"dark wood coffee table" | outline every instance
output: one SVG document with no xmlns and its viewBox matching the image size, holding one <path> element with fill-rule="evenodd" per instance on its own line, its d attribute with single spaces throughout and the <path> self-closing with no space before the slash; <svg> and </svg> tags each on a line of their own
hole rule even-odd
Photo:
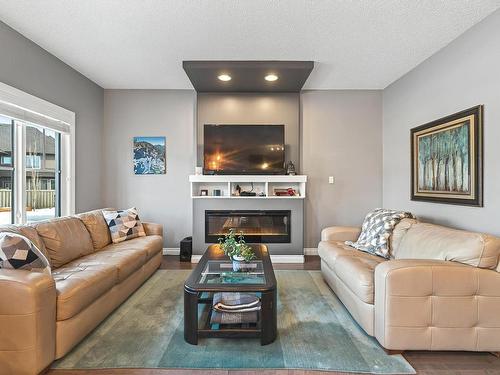
<svg viewBox="0 0 500 375">
<path fill-rule="evenodd" d="M 277 333 L 277 289 L 275 276 L 267 247 L 263 245 L 251 245 L 258 259 L 251 261 L 251 268 L 247 271 L 233 272 L 232 267 L 232 262 L 223 252 L 218 245 L 210 245 L 185 283 L 184 290 L 184 337 L 186 342 L 197 346 L 199 337 L 227 338 L 260 338 L 262 346 L 271 343 L 275 340 Z M 213 328 L 210 322 L 212 310 L 213 296 L 215 292 L 248 292 L 260 295 L 261 301 L 261 310 L 258 315 L 258 322 L 252 327 Z M 200 304 L 207 305 L 206 320 L 199 319 L 198 312 Z"/>
</svg>

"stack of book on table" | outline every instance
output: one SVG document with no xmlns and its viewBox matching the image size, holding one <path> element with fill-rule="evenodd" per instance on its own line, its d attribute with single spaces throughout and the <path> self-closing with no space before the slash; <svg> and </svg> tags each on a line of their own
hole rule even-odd
<svg viewBox="0 0 500 375">
<path fill-rule="evenodd" d="M 261 303 L 259 297 L 253 294 L 236 292 L 222 292 L 214 294 L 213 303 L 213 311 L 211 317 L 211 324 L 246 324 L 257 323 L 258 319 L 258 313 L 261 308 Z"/>
</svg>

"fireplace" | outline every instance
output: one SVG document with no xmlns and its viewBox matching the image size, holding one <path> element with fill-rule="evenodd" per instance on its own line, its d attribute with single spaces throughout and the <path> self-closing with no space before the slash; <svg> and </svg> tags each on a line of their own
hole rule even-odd
<svg viewBox="0 0 500 375">
<path fill-rule="evenodd" d="M 234 229 L 238 233 L 243 232 L 246 242 L 251 243 L 290 243 L 290 228 L 291 210 L 205 210 L 205 243 L 217 243 L 218 239 L 228 233 L 230 229 Z"/>
</svg>

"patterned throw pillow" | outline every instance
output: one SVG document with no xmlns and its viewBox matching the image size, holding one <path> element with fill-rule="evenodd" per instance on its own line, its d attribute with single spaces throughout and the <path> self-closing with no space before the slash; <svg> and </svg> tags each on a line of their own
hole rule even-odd
<svg viewBox="0 0 500 375">
<path fill-rule="evenodd" d="M 50 265 L 49 261 L 41 251 L 27 238 L 21 235 L 13 233 L 0 233 L 0 268 L 11 269 L 19 269 L 44 273 L 51 274 Z"/>
<path fill-rule="evenodd" d="M 348 241 L 344 242 L 348 245 L 360 250 L 389 259 L 390 257 L 390 247 L 389 238 L 391 235 L 395 226 L 404 218 L 415 218 L 411 213 L 407 212 L 378 208 L 368 214 L 365 218 L 362 227 L 361 234 L 356 242 Z"/>
<path fill-rule="evenodd" d="M 113 243 L 118 243 L 127 240 L 146 235 L 137 211 L 135 207 L 126 210 L 108 211 L 104 210 L 103 214 L 109 229 Z"/>
</svg>

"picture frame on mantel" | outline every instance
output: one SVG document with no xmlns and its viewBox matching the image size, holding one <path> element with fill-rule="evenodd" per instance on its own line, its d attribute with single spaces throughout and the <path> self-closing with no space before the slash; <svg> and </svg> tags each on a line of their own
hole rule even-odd
<svg viewBox="0 0 500 375">
<path fill-rule="evenodd" d="M 483 207 L 483 106 L 479 105 L 411 129 L 411 200 L 468 206 Z"/>
</svg>

